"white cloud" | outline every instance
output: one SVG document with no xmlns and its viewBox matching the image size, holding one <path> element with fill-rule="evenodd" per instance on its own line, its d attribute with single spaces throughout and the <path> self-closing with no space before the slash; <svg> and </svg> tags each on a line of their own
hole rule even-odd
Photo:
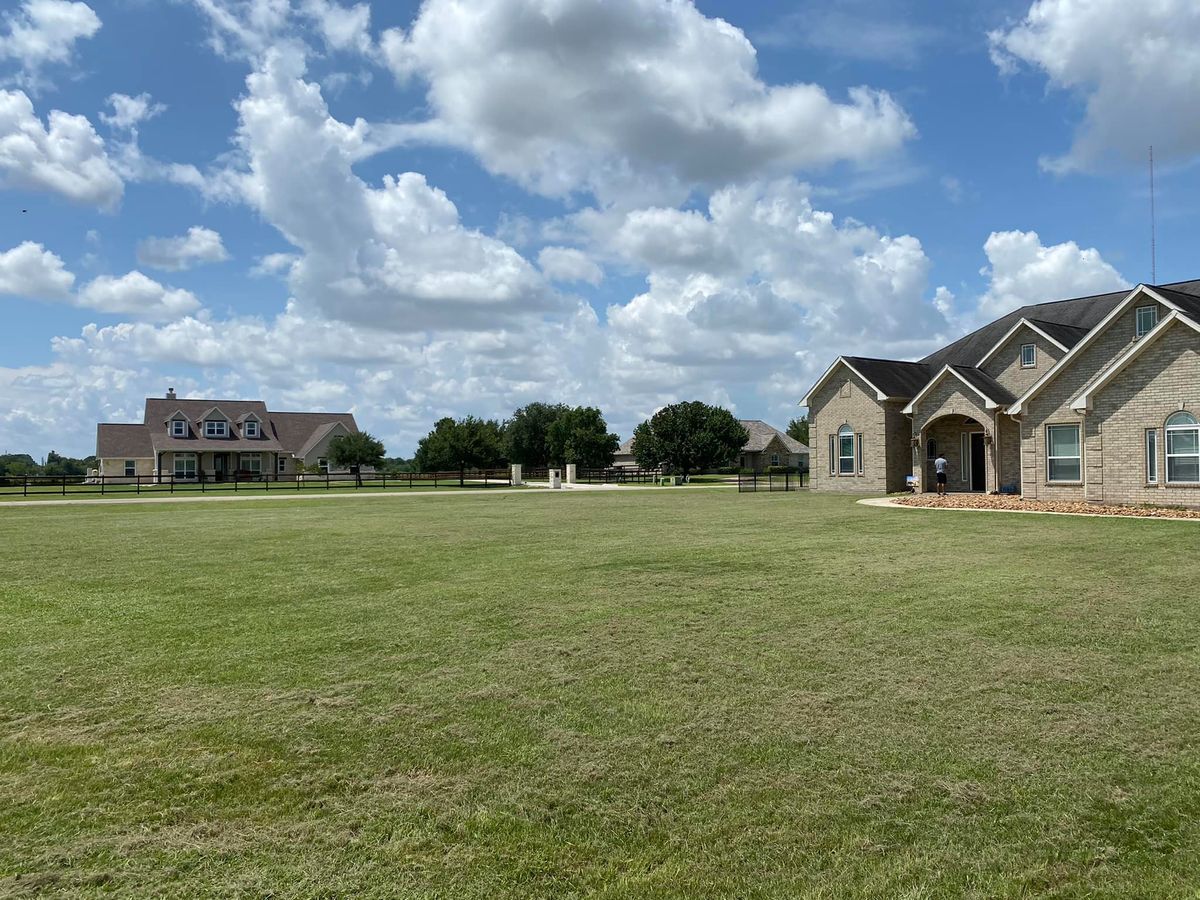
<svg viewBox="0 0 1200 900">
<path fill-rule="evenodd" d="M 587 254 L 575 248 L 548 246 L 541 250 L 538 257 L 538 263 L 544 274 L 553 281 L 562 282 L 584 282 L 598 286 L 604 278 L 603 271 Z"/>
<path fill-rule="evenodd" d="M 1081 249 L 1073 240 L 1045 247 L 1035 231 L 992 232 L 983 246 L 990 265 L 980 272 L 989 278 L 988 288 L 978 301 L 975 317 L 979 324 L 999 317 L 1023 305 L 1084 296 L 1118 290 L 1129 284 L 1114 267 L 1104 260 L 1095 248 Z"/>
<path fill-rule="evenodd" d="M 287 272 L 299 257 L 294 254 L 284 253 L 273 253 L 262 256 L 250 270 L 250 274 L 257 276 L 277 275 Z"/>
<path fill-rule="evenodd" d="M 21 67 L 21 74 L 15 80 L 35 91 L 41 84 L 42 69 L 48 65 L 66 63 L 71 60 L 76 42 L 81 39 L 91 38 L 101 27 L 101 21 L 87 3 L 64 0 L 23 0 L 19 9 L 3 14 L 4 33 L 0 33 L 0 60 L 8 59 L 17 61 Z"/>
<path fill-rule="evenodd" d="M 371 8 L 367 3 L 359 3 L 349 7 L 344 7 L 329 0 L 304 0 L 302 7 L 303 14 L 312 20 L 318 28 L 327 47 L 339 51 L 353 51 L 369 56 L 374 51 L 370 31 Z"/>
<path fill-rule="evenodd" d="M 62 300 L 69 299 L 76 277 L 66 270 L 62 259 L 39 244 L 27 241 L 12 249 L 0 254 L 0 294 L 5 294 L 43 300 Z"/>
<path fill-rule="evenodd" d="M 198 264 L 224 262 L 230 258 L 223 244 L 221 236 L 218 232 L 201 226 L 192 226 L 184 236 L 164 238 L 154 237 L 143 240 L 137 247 L 137 258 L 140 264 L 167 271 L 181 271 Z"/>
<path fill-rule="evenodd" d="M 115 209 L 122 197 L 124 185 L 108 156 L 103 142 L 86 117 L 53 110 L 49 115 L 47 127 L 36 117 L 31 100 L 23 91 L 0 91 L 0 184 L 8 187 L 47 191 L 61 195 L 72 201 L 109 210 Z"/>
<path fill-rule="evenodd" d="M 1018 24 L 989 33 L 992 57 L 1002 73 L 1011 74 L 1023 63 L 1044 73 L 1053 87 L 1076 92 L 1086 99 L 1086 112 L 1067 154 L 1043 159 L 1043 166 L 1055 171 L 1092 170 L 1113 162 L 1142 162 L 1150 143 L 1162 159 L 1186 160 L 1200 154 L 1200 120 L 1195 111 L 1195 86 L 1200 80 L 1200 5 L 1191 0 L 1159 0 L 1135 4 L 1122 0 L 1036 0 Z"/>
<path fill-rule="evenodd" d="M 158 321 L 175 319 L 197 310 L 200 306 L 198 299 L 187 290 L 167 288 L 138 271 L 134 270 L 119 278 L 107 275 L 98 277 L 83 287 L 75 300 L 77 306 L 111 314 L 128 315 L 144 319 Z"/>
<path fill-rule="evenodd" d="M 103 122 L 113 128 L 120 130 L 133 130 L 143 121 L 156 117 L 167 109 L 164 104 L 154 102 L 148 93 L 143 93 L 135 97 L 115 92 L 108 97 L 108 103 L 114 109 L 112 114 L 101 113 L 100 117 Z"/>
<path fill-rule="evenodd" d="M 449 0 L 427 0 L 408 34 L 392 28 L 381 39 L 384 55 L 397 78 L 425 78 L 434 120 L 409 130 L 408 135 L 470 148 L 491 172 L 505 175 L 540 193 L 557 197 L 581 190 L 591 191 L 603 202 L 652 198 L 680 202 L 694 185 L 709 185 L 847 161 L 870 162 L 892 152 L 916 133 L 911 120 L 887 93 L 857 86 L 842 103 L 815 84 L 766 85 L 758 76 L 755 49 L 740 30 L 721 20 L 704 17 L 691 3 L 645 0 L 481 0 L 468 4 Z"/>
</svg>

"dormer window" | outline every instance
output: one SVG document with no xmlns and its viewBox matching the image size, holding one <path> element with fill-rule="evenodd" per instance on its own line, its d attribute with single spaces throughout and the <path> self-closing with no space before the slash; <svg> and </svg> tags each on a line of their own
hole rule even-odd
<svg viewBox="0 0 1200 900">
<path fill-rule="evenodd" d="M 228 422 L 221 420 L 205 420 L 205 438 L 224 438 L 228 437 Z"/>
<path fill-rule="evenodd" d="M 258 438 L 260 434 L 259 429 L 259 422 L 256 420 L 247 420 L 244 425 L 244 437 L 249 438 Z"/>
<path fill-rule="evenodd" d="M 186 437 L 188 429 L 187 421 L 183 419 L 173 419 L 171 422 L 171 437 Z"/>
<path fill-rule="evenodd" d="M 1156 326 L 1158 319 L 1158 310 L 1156 306 L 1147 306 L 1137 308 L 1136 313 L 1135 337 L 1139 338 L 1143 336 Z"/>
<path fill-rule="evenodd" d="M 1021 345 L 1021 368 L 1032 368 L 1036 367 L 1036 344 L 1030 343 Z"/>
</svg>

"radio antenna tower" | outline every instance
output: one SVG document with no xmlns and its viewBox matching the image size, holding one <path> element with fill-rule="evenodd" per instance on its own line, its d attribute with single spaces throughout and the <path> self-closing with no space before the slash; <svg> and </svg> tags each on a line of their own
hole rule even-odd
<svg viewBox="0 0 1200 900">
<path fill-rule="evenodd" d="M 1157 284 L 1156 269 L 1156 226 L 1155 203 L 1154 168 L 1153 147 L 1151 144 L 1149 150 L 1150 201 L 1151 233 L 1151 284 Z"/>
</svg>

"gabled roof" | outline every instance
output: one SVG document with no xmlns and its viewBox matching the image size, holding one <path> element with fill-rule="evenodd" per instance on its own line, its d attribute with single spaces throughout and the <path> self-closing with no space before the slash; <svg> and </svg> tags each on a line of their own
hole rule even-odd
<svg viewBox="0 0 1200 900">
<path fill-rule="evenodd" d="M 975 367 L 982 367 L 1022 328 L 1028 328 L 1052 343 L 1065 353 L 1069 349 L 1069 345 L 1060 340 L 1053 332 L 1067 326 L 1059 326 L 1022 317 L 1016 321 L 1008 331 L 975 363 Z"/>
<path fill-rule="evenodd" d="M 929 368 L 922 363 L 861 357 L 841 356 L 836 359 L 809 390 L 799 404 L 808 407 L 812 395 L 830 378 L 839 365 L 844 365 L 876 392 L 876 399 L 880 401 L 910 398 L 916 394 L 929 378 Z"/>
<path fill-rule="evenodd" d="M 305 457 L 326 437 L 339 428 L 350 434 L 349 430 L 342 422 L 334 421 L 320 426 L 313 433 L 302 447 L 295 455 L 299 457 Z"/>
<path fill-rule="evenodd" d="M 1171 309 L 1191 318 L 1195 318 L 1182 308 L 1179 300 L 1186 302 L 1188 306 L 1200 309 L 1200 297 L 1180 291 L 1139 284 L 1111 306 L 1103 318 L 1053 366 L 1024 393 L 1009 409 L 1010 414 L 1017 415 L 1023 411 L 1025 404 L 1063 371 L 1126 310 L 1136 302 L 1146 299 L 1159 302 Z M 1179 283 L 1193 290 L 1200 289 L 1200 281 Z"/>
<path fill-rule="evenodd" d="M 153 458 L 154 454 L 149 428 L 143 424 L 99 423 L 97 427 L 97 458 L 111 458 L 139 459 Z"/>
<path fill-rule="evenodd" d="M 737 420 L 746 429 L 749 435 L 749 439 L 742 449 L 743 452 L 762 452 L 776 438 L 780 439 L 789 453 L 798 454 L 808 453 L 809 449 L 806 445 L 792 438 L 785 432 L 779 430 L 760 420 Z"/>
<path fill-rule="evenodd" d="M 1090 384 L 1069 403 L 1073 409 L 1080 411 L 1092 409 L 1094 396 L 1101 391 L 1175 324 L 1200 332 L 1200 322 L 1180 311 L 1173 310 L 1165 316 L 1150 330 L 1128 348 L 1106 369 L 1100 377 Z"/>
<path fill-rule="evenodd" d="M 946 365 L 926 384 L 904 409 L 904 414 L 912 414 L 918 402 L 926 396 L 933 388 L 947 377 L 953 376 L 973 392 L 982 398 L 986 409 L 994 409 L 1006 407 L 1017 399 L 1010 391 L 989 375 L 974 367 Z"/>
<path fill-rule="evenodd" d="M 233 421 L 218 406 L 214 406 L 204 412 L 200 417 L 200 421 L 216 420 L 219 418 L 228 421 Z"/>
<path fill-rule="evenodd" d="M 188 417 L 181 409 L 176 409 L 175 411 L 165 418 L 163 419 L 163 423 L 180 419 L 191 422 Z"/>
<path fill-rule="evenodd" d="M 305 446 L 309 444 L 316 431 L 333 422 L 341 422 L 351 434 L 359 431 L 352 413 L 296 412 L 272 412 L 270 416 L 270 429 L 275 437 L 285 450 L 299 456 L 305 455 L 302 451 Z"/>
<path fill-rule="evenodd" d="M 1088 328 L 1080 327 L 1042 320 L 1034 319 L 1029 319 L 1030 324 L 1038 327 L 1065 351 L 1081 340 L 1087 334 Z"/>
</svg>

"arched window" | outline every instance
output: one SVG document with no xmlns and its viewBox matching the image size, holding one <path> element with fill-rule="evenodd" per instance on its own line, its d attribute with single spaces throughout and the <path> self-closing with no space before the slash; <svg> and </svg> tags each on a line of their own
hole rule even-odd
<svg viewBox="0 0 1200 900">
<path fill-rule="evenodd" d="M 1186 484 L 1200 483 L 1200 427 L 1195 416 L 1187 412 L 1181 411 L 1170 416 L 1166 422 L 1166 440 L 1167 482 Z"/>
<path fill-rule="evenodd" d="M 855 471 L 855 437 L 853 429 L 848 425 L 843 425 L 838 432 L 838 474 L 843 475 L 853 475 Z"/>
</svg>

